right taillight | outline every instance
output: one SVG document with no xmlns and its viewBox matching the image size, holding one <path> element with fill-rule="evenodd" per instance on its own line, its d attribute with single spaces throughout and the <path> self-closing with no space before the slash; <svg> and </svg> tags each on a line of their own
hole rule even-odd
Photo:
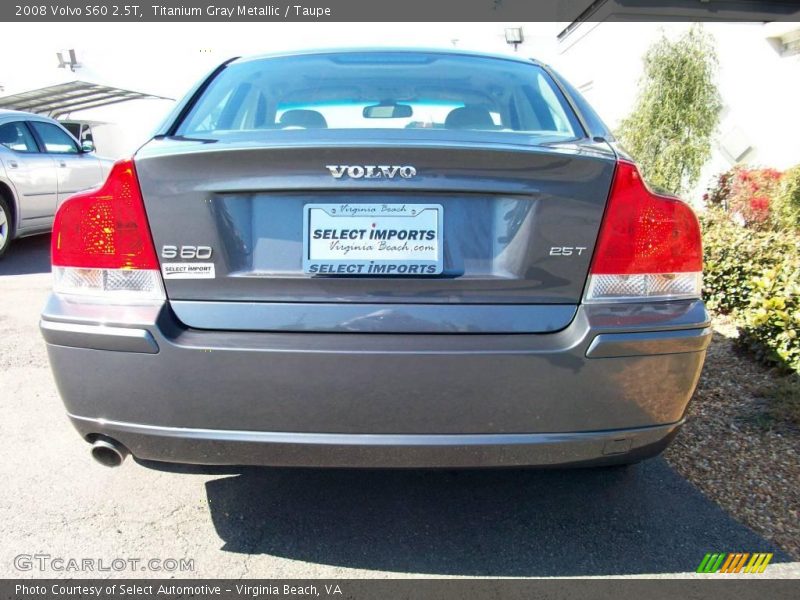
<svg viewBox="0 0 800 600">
<path fill-rule="evenodd" d="M 648 189 L 634 164 L 620 161 L 617 165 L 607 207 L 596 246 L 584 299 L 585 302 L 602 302 L 648 300 L 662 300 L 700 297 L 702 285 L 702 247 L 699 223 L 692 209 L 679 199 L 655 194 Z"/>
</svg>

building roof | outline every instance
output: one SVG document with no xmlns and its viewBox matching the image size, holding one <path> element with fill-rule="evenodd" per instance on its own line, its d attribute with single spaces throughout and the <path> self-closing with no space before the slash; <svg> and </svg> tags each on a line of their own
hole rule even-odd
<svg viewBox="0 0 800 600">
<path fill-rule="evenodd" d="M 173 100 L 165 97 L 82 81 L 77 80 L 5 96 L 0 96 L 0 109 L 10 109 L 48 115 L 55 118 L 74 112 L 132 100 L 147 99 L 156 99 Z"/>
</svg>

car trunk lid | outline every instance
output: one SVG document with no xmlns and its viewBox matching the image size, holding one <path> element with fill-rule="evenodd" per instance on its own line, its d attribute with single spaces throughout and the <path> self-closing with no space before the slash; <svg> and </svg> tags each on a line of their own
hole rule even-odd
<svg viewBox="0 0 800 600">
<path fill-rule="evenodd" d="M 581 297 L 614 171 L 614 154 L 603 144 L 562 143 L 539 146 L 496 144 L 335 142 L 265 145 L 250 141 L 206 142 L 199 140 L 163 139 L 152 141 L 136 154 L 137 171 L 172 310 L 189 327 L 223 329 L 329 331 L 553 332 L 569 324 Z M 425 223 L 408 220 L 406 229 L 436 230 L 434 244 L 422 244 L 421 264 L 435 265 L 429 274 L 372 272 L 311 271 L 325 245 L 352 241 L 323 238 L 312 251 L 309 241 L 315 231 L 332 230 L 334 239 L 344 231 L 381 229 L 383 221 L 351 220 L 337 227 L 335 211 L 386 207 L 414 211 L 424 207 L 435 212 Z M 329 264 L 353 264 L 341 252 Z"/>
</svg>

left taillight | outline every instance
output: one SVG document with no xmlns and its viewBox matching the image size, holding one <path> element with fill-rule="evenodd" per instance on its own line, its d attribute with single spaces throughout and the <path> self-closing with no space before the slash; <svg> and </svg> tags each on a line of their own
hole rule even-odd
<svg viewBox="0 0 800 600">
<path fill-rule="evenodd" d="M 123 302 L 141 302 L 164 301 L 165 295 L 156 254 L 133 161 L 127 158 L 114 164 L 105 183 L 98 189 L 77 194 L 68 199 L 57 211 L 53 228 L 51 253 L 54 277 L 54 291 L 61 294 L 79 295 Z"/>
</svg>

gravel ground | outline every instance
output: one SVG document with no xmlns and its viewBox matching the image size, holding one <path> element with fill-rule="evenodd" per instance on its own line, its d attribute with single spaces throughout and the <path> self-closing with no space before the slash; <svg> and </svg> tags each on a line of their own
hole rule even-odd
<svg viewBox="0 0 800 600">
<path fill-rule="evenodd" d="M 789 425 L 777 424 L 767 425 L 764 418 L 766 403 L 763 393 L 774 376 L 771 371 L 735 348 L 736 328 L 728 321 L 719 317 L 714 324 L 714 335 L 708 353 L 704 370 L 688 414 L 687 423 L 665 455 L 672 466 L 732 516 L 784 549 L 796 559 L 800 557 L 800 432 Z"/>
</svg>

